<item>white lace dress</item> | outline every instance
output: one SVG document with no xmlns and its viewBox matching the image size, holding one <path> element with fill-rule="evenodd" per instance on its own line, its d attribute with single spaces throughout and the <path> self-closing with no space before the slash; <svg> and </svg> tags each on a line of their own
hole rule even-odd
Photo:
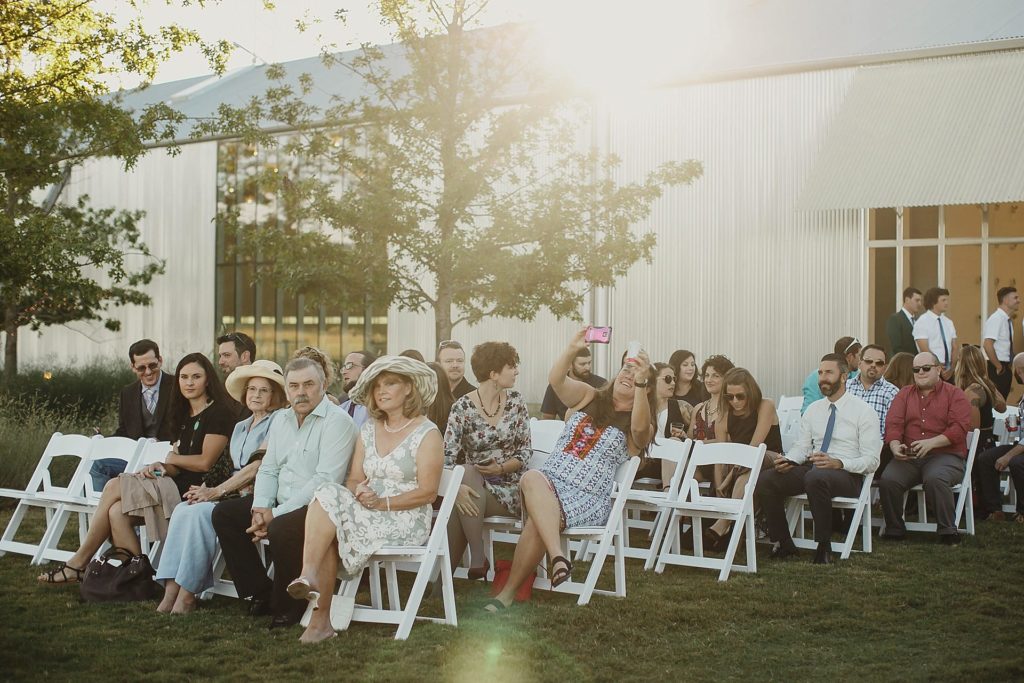
<svg viewBox="0 0 1024 683">
<path fill-rule="evenodd" d="M 314 495 L 336 526 L 342 574 L 349 578 L 357 576 L 366 565 L 370 556 L 380 548 L 387 545 L 422 545 L 429 536 L 433 509 L 428 503 L 413 509 L 390 511 L 378 511 L 365 508 L 345 486 L 333 482 L 318 486 Z M 388 455 L 382 456 L 376 452 L 374 420 L 370 420 L 362 428 L 360 434 L 364 448 L 363 470 L 369 481 L 369 485 L 380 497 L 400 495 L 416 488 L 416 454 L 424 436 L 437 428 L 431 421 L 425 421 L 418 426 Z"/>
</svg>

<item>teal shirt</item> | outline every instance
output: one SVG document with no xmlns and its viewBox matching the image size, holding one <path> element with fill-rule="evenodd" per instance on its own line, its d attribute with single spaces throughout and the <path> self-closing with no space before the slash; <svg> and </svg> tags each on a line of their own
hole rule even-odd
<svg viewBox="0 0 1024 683">
<path fill-rule="evenodd" d="M 816 369 L 809 374 L 802 387 L 803 401 L 801 409 L 801 415 L 803 415 L 811 404 L 818 400 L 824 398 L 818 385 L 818 370 Z M 860 374 L 858 370 L 849 371 L 848 379 L 856 377 Z"/>
</svg>

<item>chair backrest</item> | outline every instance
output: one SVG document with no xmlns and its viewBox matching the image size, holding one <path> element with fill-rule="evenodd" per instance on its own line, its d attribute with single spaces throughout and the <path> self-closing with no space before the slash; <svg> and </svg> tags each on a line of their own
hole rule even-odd
<svg viewBox="0 0 1024 683">
<path fill-rule="evenodd" d="M 549 457 L 550 453 L 538 450 L 534 450 L 530 459 L 527 465 L 527 469 L 539 469 L 546 461 Z"/>
<path fill-rule="evenodd" d="M 565 425 L 564 421 L 558 420 L 544 420 L 530 419 L 531 442 L 533 450 L 548 453 L 553 451 L 558 438 L 561 434 Z"/>
<path fill-rule="evenodd" d="M 681 441 L 669 439 L 652 444 L 647 457 L 673 462 L 676 464 L 668 486 L 671 495 L 678 491 L 679 484 L 682 480 L 694 441 L 687 439 Z"/>
<path fill-rule="evenodd" d="M 443 499 L 435 515 L 430 535 L 425 545 L 432 552 L 440 552 L 441 544 L 447 541 L 447 525 L 452 513 L 457 495 L 465 472 L 465 467 L 460 464 L 451 469 L 443 468 L 438 488 L 438 495 Z"/>
<path fill-rule="evenodd" d="M 685 475 L 681 484 L 680 495 L 694 501 L 708 498 L 700 495 L 697 481 L 695 477 L 696 469 L 701 466 L 718 464 L 744 467 L 750 469 L 751 473 L 746 485 L 744 499 L 752 499 L 752 492 L 758 478 L 766 449 L 764 443 L 756 447 L 748 445 L 723 442 L 708 444 L 697 440 L 690 455 Z"/>
<path fill-rule="evenodd" d="M 82 470 L 88 470 L 89 456 L 95 442 L 102 438 L 56 432 L 51 437 L 35 469 L 25 490 L 39 495 L 58 494 L 65 496 L 83 496 L 83 490 L 78 487 Z M 51 467 L 56 459 L 65 457 L 78 458 L 67 486 L 55 485 Z"/>
<path fill-rule="evenodd" d="M 965 464 L 963 482 L 968 485 L 971 480 L 973 466 L 977 449 L 980 442 L 980 429 L 976 429 L 967 434 L 966 441 L 968 452 Z"/>
<path fill-rule="evenodd" d="M 782 438 L 783 446 L 783 450 L 786 452 L 799 435 L 800 423 L 800 410 L 803 400 L 802 396 L 781 396 L 777 406 L 777 412 L 779 420 L 780 433 Z"/>
<path fill-rule="evenodd" d="M 88 458 L 89 464 L 100 459 L 119 459 L 125 462 L 125 471 L 132 471 L 140 455 L 150 441 L 145 437 L 135 440 L 124 437 L 105 437 L 99 436 L 94 438 L 94 443 Z M 101 492 L 94 490 L 92 478 L 89 472 L 90 467 L 83 467 L 78 473 L 80 480 L 75 488 L 80 487 L 85 493 L 86 497 L 96 498 Z"/>
<path fill-rule="evenodd" d="M 149 464 L 157 462 L 163 462 L 168 454 L 171 450 L 171 443 L 166 441 L 148 441 L 144 446 L 134 464 L 133 471 L 137 471 Z"/>
</svg>

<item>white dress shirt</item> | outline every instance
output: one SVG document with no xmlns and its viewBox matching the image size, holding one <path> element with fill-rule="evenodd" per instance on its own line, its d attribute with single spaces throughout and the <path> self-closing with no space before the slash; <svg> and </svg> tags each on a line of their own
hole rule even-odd
<svg viewBox="0 0 1024 683">
<path fill-rule="evenodd" d="M 997 358 L 1003 362 L 1011 362 L 1011 358 L 1010 317 L 1001 307 L 995 310 L 984 323 L 983 330 L 983 340 L 988 339 L 994 340 L 994 347 Z"/>
<path fill-rule="evenodd" d="M 827 455 L 843 462 L 843 469 L 856 474 L 874 473 L 879 464 L 882 439 L 879 430 L 878 416 L 874 409 L 864 401 L 848 392 L 844 392 L 843 396 L 835 402 L 836 418 Z M 831 401 L 826 397 L 811 404 L 801 418 L 799 437 L 785 457 L 798 464 L 805 462 L 811 453 L 820 449 L 828 423 Z"/>
<path fill-rule="evenodd" d="M 944 315 L 940 317 L 931 311 L 926 311 L 918 319 L 913 328 L 913 336 L 915 340 L 927 339 L 929 351 L 935 354 L 941 364 L 947 365 L 950 360 L 949 355 L 953 347 L 953 343 L 957 336 L 955 327 L 952 321 Z M 940 331 L 940 324 L 945 334 L 945 346 Z"/>
</svg>

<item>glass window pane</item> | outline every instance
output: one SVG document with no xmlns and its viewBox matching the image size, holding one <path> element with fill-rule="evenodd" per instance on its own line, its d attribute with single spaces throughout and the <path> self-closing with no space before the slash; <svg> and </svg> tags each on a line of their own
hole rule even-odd
<svg viewBox="0 0 1024 683">
<path fill-rule="evenodd" d="M 898 306 L 897 302 L 898 298 L 896 278 L 896 248 L 876 248 L 869 251 L 869 303 L 871 307 L 869 314 L 869 338 L 884 347 L 888 346 L 885 331 L 886 320 Z"/>
<path fill-rule="evenodd" d="M 953 322 L 956 328 L 958 343 L 965 344 L 980 344 L 979 340 L 982 322 L 981 303 L 981 246 L 946 246 L 945 286 L 950 292 L 950 305 L 947 315 Z"/>
<path fill-rule="evenodd" d="M 875 240 L 887 240 L 896 238 L 897 215 L 895 209 L 887 208 L 889 209 L 873 209 L 870 213 L 870 239 Z"/>
<path fill-rule="evenodd" d="M 990 205 L 988 214 L 989 222 L 989 237 L 1009 237 L 1024 238 L 1024 203 L 1009 203 L 1007 204 L 996 204 Z"/>
<path fill-rule="evenodd" d="M 901 290 L 912 286 L 923 292 L 937 284 L 937 247 L 930 246 L 926 247 L 908 247 L 904 249 L 903 263 L 904 269 Z"/>
<path fill-rule="evenodd" d="M 903 210 L 903 225 L 904 231 L 903 235 L 905 239 L 930 238 L 938 238 L 938 219 L 939 213 L 937 205 L 930 207 L 908 207 Z"/>
<path fill-rule="evenodd" d="M 981 238 L 982 212 L 980 205 L 951 205 L 943 207 L 945 233 L 946 237 L 973 238 Z"/>
</svg>

